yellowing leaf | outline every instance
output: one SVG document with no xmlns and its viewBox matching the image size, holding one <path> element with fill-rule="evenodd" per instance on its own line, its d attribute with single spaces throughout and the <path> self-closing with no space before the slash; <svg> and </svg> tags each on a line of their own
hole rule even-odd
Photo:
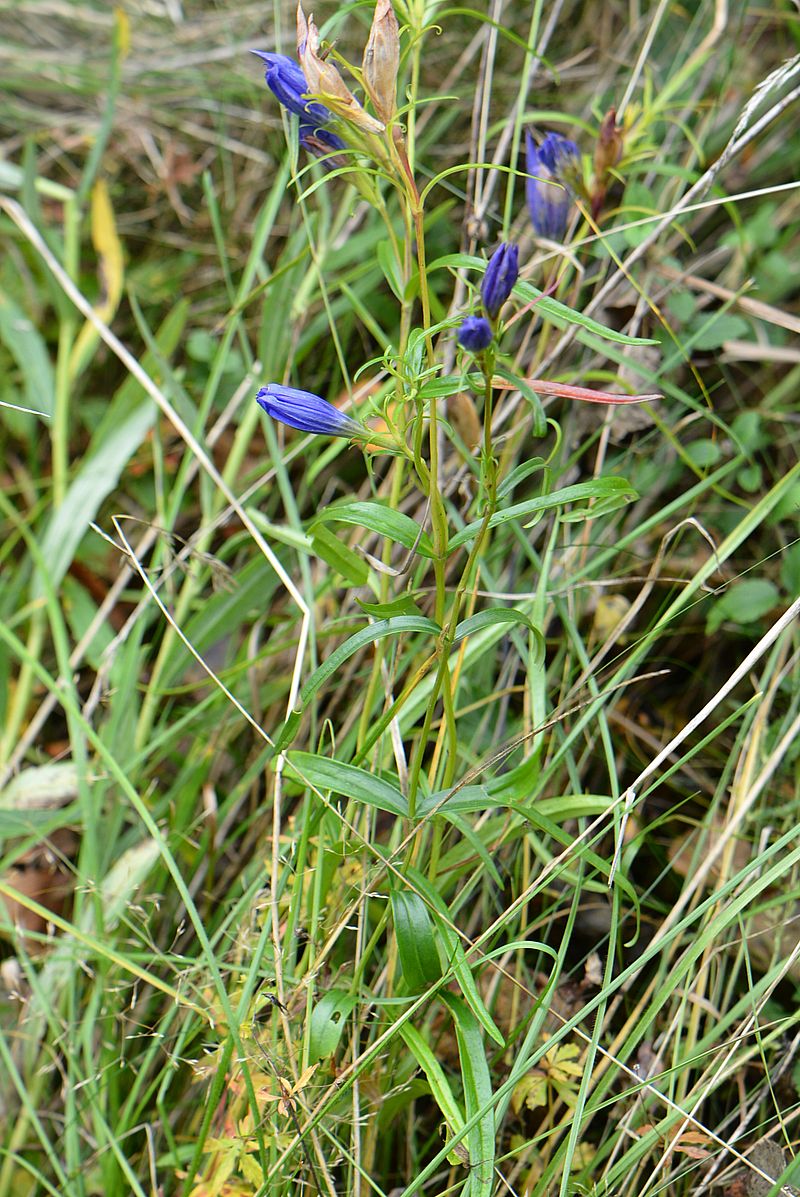
<svg viewBox="0 0 800 1197">
<path fill-rule="evenodd" d="M 547 1101 L 547 1079 L 545 1075 L 537 1070 L 533 1070 L 519 1081 L 512 1092 L 512 1107 L 517 1114 L 524 1105 L 531 1109 L 545 1105 Z"/>
<path fill-rule="evenodd" d="M 246 1180 L 254 1187 L 254 1191 L 260 1190 L 264 1184 L 264 1175 L 257 1161 L 250 1155 L 244 1154 L 240 1161 L 240 1168 Z"/>
<path fill-rule="evenodd" d="M 593 621 L 593 629 L 599 640 L 604 641 L 610 638 L 630 609 L 631 603 L 624 595 L 602 595 L 598 600 Z"/>
<path fill-rule="evenodd" d="M 92 191 L 91 214 L 91 228 L 92 242 L 99 259 L 99 274 L 101 286 L 101 299 L 94 307 L 95 314 L 105 323 L 109 323 L 116 311 L 123 291 L 124 269 L 123 249 L 117 234 L 112 206 L 105 181 L 99 178 Z M 71 380 L 79 375 L 90 359 L 99 339 L 99 335 L 92 323 L 87 321 L 75 341 L 70 357 L 69 370 Z"/>
<path fill-rule="evenodd" d="M 114 13 L 116 25 L 115 31 L 117 52 L 120 62 L 124 61 L 129 52 L 131 39 L 130 34 L 130 22 L 126 12 L 121 8 L 115 8 Z"/>
</svg>

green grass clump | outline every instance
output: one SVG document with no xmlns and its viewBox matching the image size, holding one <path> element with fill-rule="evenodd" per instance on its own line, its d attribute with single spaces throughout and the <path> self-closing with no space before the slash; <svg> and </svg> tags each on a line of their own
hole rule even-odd
<svg viewBox="0 0 800 1197">
<path fill-rule="evenodd" d="M 297 121 L 281 114 L 247 48 L 294 50 L 294 16 L 277 4 L 44 5 L 24 0 L 0 12 L 4 125 L 0 175 L 0 1197 L 331 1195 L 690 1194 L 796 1185 L 800 956 L 798 595 L 800 570 L 796 339 L 798 17 L 792 6 L 475 6 L 395 0 L 401 35 L 396 137 L 373 140 L 343 120 L 344 158 L 319 164 L 298 145 Z M 525 205 L 525 130 L 569 136 L 583 155 L 564 244 L 536 238 Z M 479 311 L 483 262 L 500 240 L 519 245 L 521 276 L 488 357 L 470 357 L 455 342 L 462 316 Z M 298 432 L 263 415 L 253 397 L 268 382 L 321 394 L 369 425 L 362 443 Z M 330 62 L 360 64 L 373 4 L 317 11 Z M 658 396 L 645 404 L 581 403 L 574 389 L 619 397 Z M 603 128 L 620 152 L 594 158 Z"/>
</svg>

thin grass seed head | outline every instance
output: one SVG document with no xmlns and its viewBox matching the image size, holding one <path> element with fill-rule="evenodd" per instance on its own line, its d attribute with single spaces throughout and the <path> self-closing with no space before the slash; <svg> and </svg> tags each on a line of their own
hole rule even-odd
<svg viewBox="0 0 800 1197">
<path fill-rule="evenodd" d="M 369 432 L 357 421 L 339 410 L 327 401 L 311 392 L 271 383 L 259 390 L 256 400 L 263 410 L 274 419 L 301 431 L 322 435 L 364 438 Z"/>
<path fill-rule="evenodd" d="M 484 276 L 481 291 L 483 305 L 489 317 L 495 319 L 503 305 L 509 297 L 518 277 L 518 247 L 511 243 L 502 243 L 489 260 Z"/>
<path fill-rule="evenodd" d="M 457 342 L 463 348 L 473 353 L 478 353 L 483 351 L 491 344 L 493 337 L 492 329 L 487 319 L 481 316 L 467 316 L 460 325 L 457 334 Z"/>
<path fill-rule="evenodd" d="M 526 135 L 526 169 L 529 176 L 526 180 L 526 196 L 531 222 L 538 236 L 557 242 L 563 241 L 573 200 L 572 191 L 578 181 L 580 172 L 580 154 L 576 143 L 556 133 L 548 133 L 538 149 L 529 131 Z"/>
</svg>

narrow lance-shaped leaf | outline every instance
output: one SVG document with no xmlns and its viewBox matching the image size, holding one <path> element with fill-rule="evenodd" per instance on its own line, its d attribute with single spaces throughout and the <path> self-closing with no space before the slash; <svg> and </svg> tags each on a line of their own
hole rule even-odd
<svg viewBox="0 0 800 1197">
<path fill-rule="evenodd" d="M 435 942 L 433 924 L 425 902 L 419 895 L 411 891 L 393 890 L 391 894 L 391 903 L 396 939 L 405 982 L 412 993 L 419 993 L 436 984 L 442 977 L 442 968 Z"/>
</svg>

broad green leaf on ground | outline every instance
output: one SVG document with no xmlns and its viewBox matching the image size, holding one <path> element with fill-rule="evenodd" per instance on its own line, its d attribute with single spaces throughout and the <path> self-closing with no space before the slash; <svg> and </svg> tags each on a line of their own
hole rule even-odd
<svg viewBox="0 0 800 1197">
<path fill-rule="evenodd" d="M 321 995 L 314 1005 L 311 1015 L 309 1041 L 309 1061 L 313 1063 L 334 1055 L 346 1023 L 346 1019 L 357 1003 L 357 997 L 345 990 L 331 989 Z"/>
<path fill-rule="evenodd" d="M 780 594 L 777 586 L 767 578 L 747 578 L 729 586 L 725 592 L 713 605 L 707 617 L 706 630 L 708 634 L 714 634 L 724 623 L 729 622 L 743 626 L 763 618 L 776 608 L 780 601 Z"/>
</svg>

